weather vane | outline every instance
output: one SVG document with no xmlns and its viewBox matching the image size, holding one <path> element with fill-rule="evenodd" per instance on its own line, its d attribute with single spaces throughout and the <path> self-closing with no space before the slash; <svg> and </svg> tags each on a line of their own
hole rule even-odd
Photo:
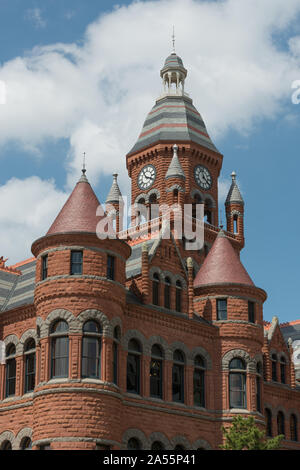
<svg viewBox="0 0 300 470">
<path fill-rule="evenodd" d="M 173 27 L 173 32 L 172 37 L 173 51 L 175 54 L 175 37 L 174 24 Z"/>
</svg>

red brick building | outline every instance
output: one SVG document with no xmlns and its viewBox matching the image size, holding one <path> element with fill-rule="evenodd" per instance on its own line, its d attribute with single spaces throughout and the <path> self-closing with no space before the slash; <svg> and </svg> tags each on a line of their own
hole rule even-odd
<svg viewBox="0 0 300 470">
<path fill-rule="evenodd" d="M 297 323 L 280 326 L 275 316 L 270 325 L 263 320 L 263 304 L 267 296 L 264 290 L 255 285 L 240 261 L 240 252 L 244 245 L 244 203 L 233 172 L 232 184 L 225 203 L 227 227 L 225 232 L 218 222 L 218 183 L 223 157 L 211 141 L 201 116 L 183 89 L 187 72 L 179 56 L 172 52 L 161 71 L 164 91 L 148 115 L 138 140 L 127 156 L 127 169 L 132 182 L 132 203 L 135 208 L 129 229 L 124 229 L 122 198 L 116 175 L 106 201 L 106 215 L 114 221 L 117 237 L 102 239 L 95 234 L 105 219 L 99 202 L 83 171 L 72 193 L 47 233 L 32 244 L 33 258 L 7 268 L 2 257 L 0 267 L 0 337 L 2 348 L 0 371 L 0 449 L 134 449 L 218 449 L 222 441 L 221 427 L 229 425 L 235 415 L 253 416 L 257 424 L 271 436 L 284 433 L 283 449 L 300 449 L 300 390 L 295 371 L 292 342 L 300 338 Z M 193 230 L 203 215 L 198 207 L 204 210 L 204 244 L 195 247 L 185 231 L 180 237 L 180 214 L 192 209 L 187 218 Z M 170 212 L 169 227 L 162 213 L 156 211 L 158 204 L 178 208 Z"/>
</svg>

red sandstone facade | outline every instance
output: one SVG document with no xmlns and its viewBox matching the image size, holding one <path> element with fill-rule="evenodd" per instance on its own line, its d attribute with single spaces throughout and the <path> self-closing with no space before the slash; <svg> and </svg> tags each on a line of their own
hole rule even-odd
<svg viewBox="0 0 300 470">
<path fill-rule="evenodd" d="M 20 449 L 31 445 L 33 449 L 102 449 L 153 448 L 218 449 L 222 441 L 222 426 L 228 426 L 235 415 L 254 416 L 256 423 L 271 436 L 284 432 L 283 449 L 300 449 L 300 389 L 296 379 L 291 342 L 286 342 L 276 316 L 270 325 L 263 322 L 263 305 L 267 294 L 255 285 L 240 262 L 239 253 L 244 245 L 244 205 L 234 177 L 226 203 L 227 232 L 218 226 L 218 181 L 223 157 L 207 140 L 201 143 L 192 138 L 180 139 L 171 116 L 163 114 L 166 123 L 155 125 L 154 130 L 168 127 L 174 138 L 161 135 L 127 154 L 127 167 L 132 183 L 132 203 L 139 202 L 147 207 L 149 220 L 142 224 L 140 220 L 128 231 L 122 231 L 120 203 L 111 196 L 112 216 L 117 218 L 117 238 L 100 240 L 95 233 L 97 225 L 104 218 L 96 213 L 99 203 L 84 174 L 46 235 L 32 244 L 33 259 L 19 264 L 26 270 L 26 264 L 35 263 L 34 301 L 9 308 L 9 300 L 0 313 L 0 339 L 4 345 L 6 359 L 0 366 L 0 448 Z M 204 246 L 197 250 L 186 249 L 185 239 L 177 239 L 175 233 L 168 239 L 163 238 L 164 227 L 161 215 L 153 220 L 151 216 L 151 203 L 176 204 L 184 211 L 184 204 L 203 203 L 207 221 L 204 228 Z M 149 188 L 143 189 L 137 184 L 140 171 L 148 164 L 155 166 L 156 176 Z M 210 189 L 200 188 L 195 179 L 196 165 L 207 167 L 212 179 Z M 182 68 L 178 56 L 172 54 L 164 69 L 171 81 L 177 72 L 177 86 Z M 169 88 L 159 108 L 182 108 L 186 105 L 174 101 Z M 17 280 L 23 275 L 19 265 L 8 268 L 2 262 L 0 272 Z M 78 271 L 72 272 L 72 255 L 81 252 Z M 29 354 L 34 360 L 34 379 L 30 378 Z M 86 332 L 87 321 L 97 325 L 98 330 Z M 151 117 L 142 136 L 151 134 Z M 98 348 L 86 349 L 85 337 Z M 176 100 L 185 100 L 184 95 L 177 91 Z"/>
</svg>

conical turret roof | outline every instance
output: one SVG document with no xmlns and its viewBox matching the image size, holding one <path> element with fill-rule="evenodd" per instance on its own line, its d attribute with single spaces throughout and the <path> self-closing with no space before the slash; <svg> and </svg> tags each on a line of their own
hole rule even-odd
<svg viewBox="0 0 300 470">
<path fill-rule="evenodd" d="M 96 233 L 96 229 L 98 222 L 105 216 L 96 216 L 96 212 L 100 205 L 99 201 L 85 175 L 85 170 L 80 179 L 77 183 L 71 194 L 46 234 L 49 235 L 68 232 L 83 232 Z"/>
<path fill-rule="evenodd" d="M 240 260 L 238 255 L 222 229 L 218 235 L 212 247 L 204 261 L 194 281 L 194 287 L 199 287 L 210 284 L 241 284 L 254 286 L 254 284 Z"/>
<path fill-rule="evenodd" d="M 178 147 L 175 143 L 173 146 L 173 156 L 169 166 L 165 177 L 166 179 L 171 178 L 181 178 L 185 179 L 185 174 L 183 170 L 177 154 L 178 148 Z"/>
<path fill-rule="evenodd" d="M 119 203 L 122 196 L 120 189 L 118 185 L 117 178 L 118 174 L 116 173 L 114 174 L 113 175 L 113 182 L 107 197 L 105 202 L 108 203 Z"/>
<path fill-rule="evenodd" d="M 225 203 L 226 205 L 235 203 L 239 204 L 244 205 L 244 201 L 241 194 L 238 186 L 236 180 L 236 173 L 234 172 L 233 171 L 231 175 L 232 179 L 232 183 L 227 196 Z"/>
</svg>

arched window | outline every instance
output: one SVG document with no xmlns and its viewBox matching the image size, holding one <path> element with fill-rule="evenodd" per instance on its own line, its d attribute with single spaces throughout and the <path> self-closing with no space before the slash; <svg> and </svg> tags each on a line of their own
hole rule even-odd
<svg viewBox="0 0 300 470">
<path fill-rule="evenodd" d="M 127 392 L 138 394 L 140 393 L 140 371 L 141 353 L 141 349 L 140 345 L 137 340 L 131 339 L 128 345 L 127 368 Z"/>
<path fill-rule="evenodd" d="M 138 205 L 140 205 L 137 210 L 136 213 L 136 225 L 139 225 L 145 222 L 146 222 L 146 214 L 147 212 L 145 200 L 144 198 L 140 198 L 138 201 Z"/>
<path fill-rule="evenodd" d="M 114 335 L 113 333 L 114 338 L 113 343 L 113 381 L 117 386 L 118 384 L 118 369 L 119 365 L 118 356 L 119 345 L 121 336 L 121 331 L 119 326 L 114 327 Z"/>
<path fill-rule="evenodd" d="M 182 286 L 180 281 L 178 279 L 176 282 L 176 303 L 175 301 L 176 306 L 175 307 L 176 311 L 181 312 L 182 308 Z"/>
<path fill-rule="evenodd" d="M 179 444 L 175 446 L 174 450 L 176 451 L 180 451 L 185 450 L 185 447 L 182 445 Z"/>
<path fill-rule="evenodd" d="M 256 407 L 258 412 L 261 412 L 261 390 L 262 372 L 262 367 L 261 363 L 257 363 L 256 370 Z"/>
<path fill-rule="evenodd" d="M 24 393 L 27 393 L 33 391 L 35 386 L 35 342 L 33 338 L 30 338 L 26 343 L 24 352 L 25 360 L 25 372 L 24 389 Z"/>
<path fill-rule="evenodd" d="M 59 378 L 68 377 L 69 363 L 69 339 L 68 334 L 69 328 L 67 322 L 63 320 L 59 320 L 52 326 L 50 335 L 51 339 L 51 378 Z"/>
<path fill-rule="evenodd" d="M 159 441 L 154 441 L 151 446 L 151 450 L 156 451 L 164 450 L 165 448 L 163 444 Z"/>
<path fill-rule="evenodd" d="M 141 450 L 141 445 L 138 439 L 134 438 L 130 438 L 128 441 L 127 445 L 127 449 L 130 450 Z"/>
<path fill-rule="evenodd" d="M 277 381 L 277 356 L 276 354 L 272 354 L 271 359 L 272 378 L 272 381 Z"/>
<path fill-rule="evenodd" d="M 5 397 L 7 397 L 15 395 L 16 379 L 16 361 L 15 357 L 16 353 L 16 349 L 14 344 L 9 344 L 6 349 L 6 370 L 5 375 L 6 379 L 5 386 Z"/>
<path fill-rule="evenodd" d="M 238 233 L 238 215 L 236 214 L 234 214 L 233 219 L 233 233 L 236 234 Z"/>
<path fill-rule="evenodd" d="M 210 199 L 206 199 L 205 201 L 204 212 L 204 221 L 209 224 L 211 224 L 213 223 L 212 212 L 212 203 Z"/>
<path fill-rule="evenodd" d="M 156 344 L 152 346 L 151 352 L 150 373 L 150 396 L 157 398 L 162 398 L 163 390 L 163 364 L 162 360 L 163 358 L 163 354 L 160 346 Z"/>
<path fill-rule="evenodd" d="M 82 359 L 81 376 L 84 378 L 101 378 L 101 329 L 98 323 L 92 320 L 89 320 L 84 323 L 83 327 L 82 348 Z"/>
<path fill-rule="evenodd" d="M 200 355 L 197 355 L 194 361 L 194 373 L 193 377 L 194 391 L 194 405 L 196 406 L 205 407 L 205 363 L 203 359 Z"/>
<path fill-rule="evenodd" d="M 271 409 L 266 408 L 265 410 L 266 424 L 266 433 L 267 437 L 272 437 L 272 414 L 270 410 Z"/>
<path fill-rule="evenodd" d="M 172 381 L 172 397 L 173 401 L 184 403 L 184 371 L 185 359 L 183 354 L 180 350 L 176 350 L 173 355 Z"/>
<path fill-rule="evenodd" d="M 156 273 L 153 274 L 152 289 L 152 303 L 155 305 L 159 305 L 159 281 L 160 283 L 159 275 Z"/>
<path fill-rule="evenodd" d="M 295 414 L 291 414 L 290 419 L 290 436 L 292 441 L 298 441 L 298 431 L 297 426 L 298 426 L 297 422 L 297 418 Z"/>
<path fill-rule="evenodd" d="M 282 356 L 280 359 L 280 375 L 281 383 L 285 384 L 286 382 L 286 361 L 284 357 Z"/>
<path fill-rule="evenodd" d="M 32 442 L 30 438 L 28 437 L 24 437 L 21 442 L 20 449 L 23 450 L 31 450 L 32 448 Z"/>
<path fill-rule="evenodd" d="M 8 440 L 7 440 L 3 442 L 1 446 L 1 450 L 12 450 L 12 445 L 10 441 Z"/>
<path fill-rule="evenodd" d="M 277 429 L 278 435 L 282 435 L 285 436 L 285 423 L 284 416 L 283 412 L 279 411 L 277 415 Z"/>
<path fill-rule="evenodd" d="M 230 371 L 229 376 L 229 392 L 230 408 L 237 408 L 246 409 L 246 368 L 245 364 L 243 360 L 239 358 L 235 358 L 230 361 L 229 367 Z"/>
<path fill-rule="evenodd" d="M 164 293 L 164 306 L 165 308 L 170 309 L 170 290 L 171 282 L 169 277 L 167 277 L 165 278 Z"/>
<path fill-rule="evenodd" d="M 157 197 L 155 193 L 152 193 L 149 198 L 149 220 L 151 220 L 157 217 L 158 217 L 158 208 L 156 207 L 157 203 Z"/>
<path fill-rule="evenodd" d="M 179 193 L 178 189 L 174 189 L 173 192 L 173 204 L 177 204 L 179 201 Z"/>
<path fill-rule="evenodd" d="M 196 193 L 193 200 L 192 205 L 192 216 L 193 218 L 197 218 L 197 205 L 202 203 L 201 197 L 200 195 Z"/>
</svg>

